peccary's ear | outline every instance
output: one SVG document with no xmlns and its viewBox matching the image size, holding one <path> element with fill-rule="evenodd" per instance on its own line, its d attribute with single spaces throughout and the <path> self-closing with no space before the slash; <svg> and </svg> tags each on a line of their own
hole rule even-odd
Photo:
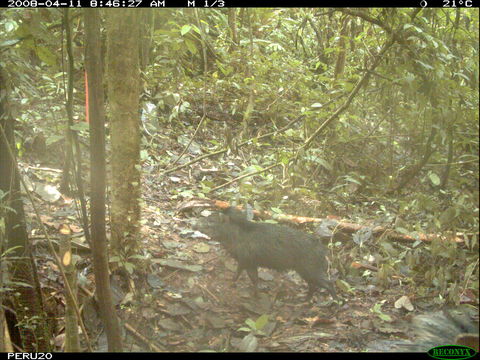
<svg viewBox="0 0 480 360">
<path fill-rule="evenodd" d="M 228 215 L 234 212 L 235 210 L 235 208 L 231 206 L 228 207 L 223 209 L 221 209 L 221 212 L 226 215 Z"/>
<path fill-rule="evenodd" d="M 221 217 L 222 223 L 231 223 L 232 221 L 232 220 L 228 213 L 224 211 L 223 210 Z"/>
<path fill-rule="evenodd" d="M 240 210 L 235 207 L 231 206 L 222 210 L 223 214 L 231 218 L 232 222 L 233 220 L 240 221 L 248 221 L 248 216 L 246 212 L 242 210 Z"/>
<path fill-rule="evenodd" d="M 234 216 L 236 209 L 233 207 L 228 207 L 226 208 L 221 210 L 221 214 L 223 215 L 224 221 L 226 223 L 231 223 L 232 221 L 232 217 Z"/>
</svg>

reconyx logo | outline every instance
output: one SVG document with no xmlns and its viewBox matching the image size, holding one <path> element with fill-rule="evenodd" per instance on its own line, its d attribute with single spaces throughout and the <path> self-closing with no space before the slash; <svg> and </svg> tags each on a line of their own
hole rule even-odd
<svg viewBox="0 0 480 360">
<path fill-rule="evenodd" d="M 428 351 L 428 354 L 432 357 L 436 359 L 455 359 L 457 360 L 470 358 L 476 355 L 476 351 L 470 347 L 458 345 L 446 345 L 442 346 L 438 346 L 433 348 Z"/>
</svg>

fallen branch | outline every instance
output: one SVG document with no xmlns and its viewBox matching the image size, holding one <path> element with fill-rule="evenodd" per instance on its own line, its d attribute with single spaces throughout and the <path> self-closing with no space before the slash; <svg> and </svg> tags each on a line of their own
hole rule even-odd
<svg viewBox="0 0 480 360">
<path fill-rule="evenodd" d="M 382 236 L 395 241 L 406 242 L 413 242 L 417 241 L 426 242 L 430 242 L 437 239 L 444 241 L 450 241 L 460 244 L 464 244 L 470 235 L 458 232 L 453 235 L 447 235 L 427 234 L 419 233 L 414 236 L 399 233 L 392 229 L 386 227 L 378 226 L 372 228 L 366 225 L 362 225 L 339 220 L 334 216 L 329 216 L 326 218 L 316 218 L 279 214 L 273 214 L 268 211 L 260 211 L 254 210 L 253 214 L 259 218 L 265 219 L 272 218 L 280 222 L 299 224 L 312 223 L 319 223 L 327 219 L 330 221 L 337 221 L 334 232 L 340 232 L 346 234 L 352 234 L 363 229 L 371 229 L 373 236 L 378 237 Z M 227 202 L 218 200 L 196 199 L 190 199 L 179 206 L 178 210 L 181 212 L 194 208 L 208 208 L 225 209 L 232 205 Z M 236 208 L 241 209 L 241 207 Z"/>
</svg>

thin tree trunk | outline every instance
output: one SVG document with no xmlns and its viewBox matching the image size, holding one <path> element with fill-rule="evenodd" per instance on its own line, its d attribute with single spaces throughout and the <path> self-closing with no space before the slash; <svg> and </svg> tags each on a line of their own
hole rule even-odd
<svg viewBox="0 0 480 360">
<path fill-rule="evenodd" d="M 15 307 L 17 324 L 21 337 L 22 344 L 16 344 L 22 347 L 25 352 L 39 351 L 46 352 L 50 350 L 50 337 L 47 318 L 43 309 L 43 300 L 27 233 L 23 202 L 21 198 L 19 174 L 14 156 L 14 121 L 11 117 L 8 102 L 8 95 L 7 76 L 0 67 L 0 190 L 8 194 L 4 199 L 5 205 L 12 210 L 5 213 L 5 234 L 8 248 L 17 248 L 9 254 L 15 259 L 11 259 L 11 281 L 29 284 L 30 286 L 17 286 L 15 291 L 21 295 L 15 298 Z"/>
<path fill-rule="evenodd" d="M 110 286 L 109 277 L 108 253 L 105 226 L 105 189 L 106 185 L 105 136 L 105 124 L 103 78 L 103 67 L 101 55 L 100 22 L 99 9 L 88 9 L 84 11 L 86 38 L 86 66 L 89 90 L 90 141 L 91 155 L 91 220 L 94 272 L 101 316 L 106 330 L 109 351 L 122 351 L 122 344 L 119 323 L 116 315 Z"/>
</svg>

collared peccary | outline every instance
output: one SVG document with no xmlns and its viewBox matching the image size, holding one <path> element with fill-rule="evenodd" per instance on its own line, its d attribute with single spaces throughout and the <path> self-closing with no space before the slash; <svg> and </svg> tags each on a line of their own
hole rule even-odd
<svg viewBox="0 0 480 360">
<path fill-rule="evenodd" d="M 252 282 L 256 294 L 258 279 L 258 267 L 263 267 L 281 271 L 294 270 L 308 283 L 309 288 L 307 298 L 311 297 L 316 289 L 324 288 L 331 294 L 333 298 L 338 299 L 333 285 L 327 278 L 327 265 L 325 255 L 326 251 L 320 240 L 313 235 L 281 225 L 253 222 L 248 220 L 245 213 L 231 207 L 224 210 L 222 214 L 215 214 L 200 222 L 199 228 L 213 239 L 221 243 L 230 255 L 238 261 L 237 271 L 234 280 L 236 281 L 245 269 Z"/>
<path fill-rule="evenodd" d="M 434 347 L 444 345 L 452 345 L 452 344 L 469 346 L 478 352 L 479 348 L 479 335 L 478 310 L 466 306 L 457 308 L 445 310 L 416 316 L 412 321 L 416 338 L 414 344 L 408 344 L 404 346 L 404 350 L 425 352 Z"/>
<path fill-rule="evenodd" d="M 423 345 L 429 348 L 441 345 L 457 344 L 469 346 L 474 348 L 478 351 L 479 334 L 478 315 L 478 310 L 470 308 L 464 307 L 463 308 L 451 309 L 433 313 L 418 316 L 413 319 L 416 335 Z"/>
</svg>

